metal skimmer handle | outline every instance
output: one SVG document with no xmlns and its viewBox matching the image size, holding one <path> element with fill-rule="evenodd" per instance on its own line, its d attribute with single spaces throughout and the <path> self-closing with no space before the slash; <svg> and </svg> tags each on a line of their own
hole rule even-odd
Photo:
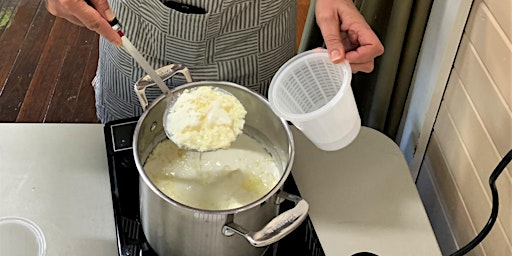
<svg viewBox="0 0 512 256">
<path fill-rule="evenodd" d="M 171 64 L 160 68 L 155 71 L 161 78 L 164 81 L 171 78 L 178 73 L 184 75 L 187 82 L 192 82 L 192 78 L 188 68 L 182 64 Z M 140 103 L 144 111 L 148 107 L 149 103 L 145 92 L 147 87 L 156 85 L 155 81 L 148 76 L 150 75 L 146 75 L 137 81 L 134 86 L 134 89 L 138 97 Z M 168 91 L 163 91 L 164 94 L 168 94 L 170 90 L 166 90 Z"/>
</svg>

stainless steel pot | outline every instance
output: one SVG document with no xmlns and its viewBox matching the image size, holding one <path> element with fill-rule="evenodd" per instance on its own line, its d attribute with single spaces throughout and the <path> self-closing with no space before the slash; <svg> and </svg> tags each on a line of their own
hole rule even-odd
<svg viewBox="0 0 512 256">
<path fill-rule="evenodd" d="M 171 64 L 156 71 L 165 81 L 179 72 L 183 74 L 189 83 L 168 91 L 149 104 L 144 91 L 155 83 L 148 77 L 141 78 L 135 85 L 136 92 L 145 111 L 138 121 L 134 134 L 133 151 L 135 160 L 139 173 L 140 211 L 143 230 L 148 242 L 159 255 L 213 255 L 217 256 L 244 255 L 261 255 L 269 245 L 279 240 L 298 227 L 307 216 L 308 206 L 307 202 L 299 197 L 282 191 L 282 187 L 291 170 L 294 156 L 294 147 L 292 134 L 286 122 L 274 114 L 266 100 L 259 95 L 237 84 L 226 82 L 192 82 L 187 68 L 182 65 Z M 268 149 L 280 171 L 281 178 L 276 186 L 264 196 L 253 203 L 231 210 L 206 210 L 194 208 L 177 202 L 160 191 L 151 181 L 146 174 L 143 166 L 150 153 L 161 141 L 167 139 L 163 127 L 163 115 L 169 99 L 184 89 L 206 85 L 218 87 L 231 93 L 240 100 L 247 110 L 244 132 L 249 133 L 264 142 L 268 143 Z M 294 208 L 278 215 L 279 205 L 283 200 L 290 200 L 296 203 Z"/>
</svg>

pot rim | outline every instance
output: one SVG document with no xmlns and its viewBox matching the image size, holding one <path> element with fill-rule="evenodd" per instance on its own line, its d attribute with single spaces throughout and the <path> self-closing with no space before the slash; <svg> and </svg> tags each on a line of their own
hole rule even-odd
<svg viewBox="0 0 512 256">
<path fill-rule="evenodd" d="M 283 186 L 291 171 L 293 165 L 295 153 L 293 136 L 287 121 L 274 113 L 267 99 L 260 95 L 245 87 L 232 82 L 220 81 L 199 81 L 197 82 L 192 82 L 181 85 L 174 88 L 167 94 L 163 94 L 154 100 L 138 119 L 136 127 L 135 127 L 132 150 L 139 175 L 139 176 L 150 189 L 162 199 L 175 206 L 183 208 L 190 211 L 211 214 L 233 214 L 250 209 L 264 202 L 279 191 Z M 159 102 L 175 92 L 194 87 L 207 85 L 214 86 L 220 84 L 230 86 L 243 90 L 253 95 L 269 108 L 281 122 L 289 139 L 288 148 L 289 159 L 282 176 L 275 186 L 263 196 L 253 202 L 246 205 L 235 208 L 223 210 L 212 210 L 196 208 L 176 201 L 159 190 L 153 183 L 145 173 L 142 162 L 137 153 L 138 149 L 138 142 L 137 137 L 139 133 L 142 122 L 154 106 Z"/>
</svg>

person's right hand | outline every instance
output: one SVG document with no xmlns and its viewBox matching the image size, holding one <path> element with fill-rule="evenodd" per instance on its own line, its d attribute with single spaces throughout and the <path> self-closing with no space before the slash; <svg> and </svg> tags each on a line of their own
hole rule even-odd
<svg viewBox="0 0 512 256">
<path fill-rule="evenodd" d="M 107 1 L 108 0 L 89 0 L 94 7 L 92 7 L 83 0 L 45 0 L 47 9 L 51 14 L 65 19 L 79 26 L 84 26 L 93 31 L 94 31 L 119 47 L 122 42 L 120 37 L 115 30 L 114 31 L 108 22 L 114 19 L 115 17 Z"/>
<path fill-rule="evenodd" d="M 374 59 L 383 54 L 384 48 L 379 39 L 355 6 L 352 0 L 317 0 L 315 10 L 316 20 L 333 63 L 340 63 L 345 59 L 349 61 L 353 74 L 360 71 L 368 73 L 374 69 Z"/>
</svg>

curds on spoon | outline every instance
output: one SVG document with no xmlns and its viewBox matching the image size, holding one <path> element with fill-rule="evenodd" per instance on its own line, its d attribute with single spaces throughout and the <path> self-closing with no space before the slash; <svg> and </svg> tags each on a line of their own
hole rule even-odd
<svg viewBox="0 0 512 256">
<path fill-rule="evenodd" d="M 195 88 L 190 91 L 186 91 L 177 97 L 173 97 L 168 94 L 169 90 L 166 84 L 162 79 L 125 35 L 121 25 L 116 17 L 108 23 L 118 34 L 121 38 L 122 42 L 122 46 L 136 61 L 167 97 L 172 97 L 164 112 L 163 121 L 163 127 L 168 138 L 181 148 L 201 152 L 206 152 L 228 147 L 242 131 L 245 121 L 246 110 L 240 102 L 230 93 L 220 88 Z M 199 94 L 196 97 L 185 97 L 185 95 Z M 200 105 L 208 105 L 206 109 L 199 108 Z M 90 1 L 86 0 L 89 5 L 93 6 Z M 178 123 L 183 123 L 189 127 L 186 127 Z"/>
</svg>

